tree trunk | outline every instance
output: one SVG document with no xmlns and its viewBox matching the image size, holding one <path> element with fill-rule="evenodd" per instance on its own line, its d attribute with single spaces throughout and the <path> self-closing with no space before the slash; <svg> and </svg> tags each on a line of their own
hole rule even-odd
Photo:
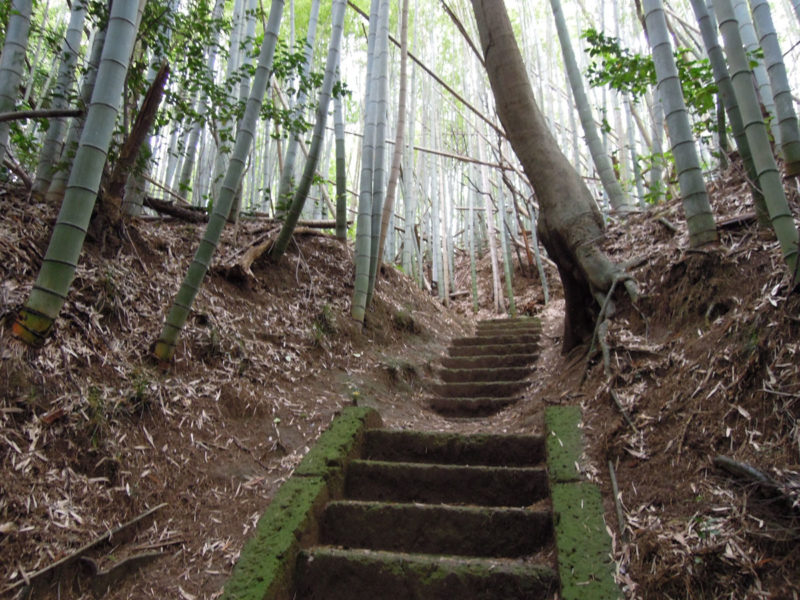
<svg viewBox="0 0 800 600">
<path fill-rule="evenodd" d="M 342 103 L 341 99 L 338 95 L 334 100 L 335 155 L 336 167 L 336 238 L 342 241 L 346 241 L 347 231 L 347 194 L 346 183 L 347 179 L 346 166 L 345 139 L 345 128 Z"/>
<path fill-rule="evenodd" d="M 502 0 L 472 0 L 488 75 L 495 97 L 498 115 L 514 150 L 521 162 L 525 173 L 536 193 L 540 206 L 538 229 L 540 237 L 549 255 L 557 265 L 564 289 L 566 308 L 562 350 L 566 352 L 588 339 L 592 334 L 598 307 L 594 296 L 608 292 L 615 278 L 624 276 L 622 270 L 608 259 L 598 245 L 604 234 L 602 218 L 588 188 L 556 144 L 533 97 L 531 86 Z"/>
<path fill-rule="evenodd" d="M 769 225 L 769 215 L 760 189 L 756 184 L 758 178 L 749 144 L 747 138 L 741 113 L 732 84 L 724 54 L 719 44 L 719 37 L 712 13 L 708 8 L 704 0 L 690 0 L 700 28 L 716 84 L 719 90 L 718 94 L 724 104 L 735 142 L 747 174 L 754 206 L 760 224 L 765 227 Z"/>
<path fill-rule="evenodd" d="M 165 86 L 169 72 L 168 64 L 165 60 L 159 69 L 144 98 L 130 133 L 121 148 L 110 177 L 106 192 L 106 197 L 112 204 L 121 205 L 124 188 L 129 175 L 134 168 L 141 148 L 152 128 L 165 90 Z"/>
</svg>

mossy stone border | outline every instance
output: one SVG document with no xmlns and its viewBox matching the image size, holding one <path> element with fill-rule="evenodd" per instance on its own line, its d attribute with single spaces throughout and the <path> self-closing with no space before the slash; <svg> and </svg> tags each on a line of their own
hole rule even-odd
<svg viewBox="0 0 800 600">
<path fill-rule="evenodd" d="M 365 429 L 381 427 L 381 418 L 375 410 L 367 407 L 347 407 L 337 416 L 311 449 L 291 476 L 278 490 L 258 522 L 254 533 L 244 547 L 231 576 L 225 584 L 222 600 L 291 600 L 293 592 L 295 568 L 299 551 L 317 542 L 319 517 L 327 502 L 340 496 L 345 464 L 362 452 Z"/>
<path fill-rule="evenodd" d="M 604 509 L 601 495 L 597 486 L 582 479 L 578 466 L 583 447 L 583 441 L 580 427 L 581 411 L 579 406 L 550 406 L 545 411 L 547 461 L 550 480 L 555 532 L 562 600 L 617 600 L 623 596 L 614 580 L 614 564 L 611 558 L 611 541 L 604 522 Z"/>
</svg>

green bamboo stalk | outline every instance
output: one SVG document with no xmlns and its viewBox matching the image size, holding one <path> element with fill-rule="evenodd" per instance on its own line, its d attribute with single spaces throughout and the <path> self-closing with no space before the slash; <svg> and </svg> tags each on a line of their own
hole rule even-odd
<svg viewBox="0 0 800 600">
<path fill-rule="evenodd" d="M 383 205 L 386 195 L 386 185 L 387 167 L 386 163 L 387 149 L 386 141 L 388 98 L 388 69 L 390 0 L 382 0 L 375 44 L 376 59 L 374 75 L 375 87 L 373 91 L 377 93 L 376 106 L 375 154 L 373 172 L 372 195 L 371 240 L 369 282 L 365 306 L 370 306 L 375 288 L 378 267 L 380 263 L 379 244 Z"/>
<path fill-rule="evenodd" d="M 45 196 L 47 202 L 54 205 L 61 202 L 65 194 L 74 159 L 86 121 L 86 117 L 77 117 L 71 121 L 63 147 L 57 170 L 53 173 L 51 182 Z M 87 69 L 81 85 L 80 96 L 81 104 L 88 105 L 91 101 L 106 37 L 108 23 L 106 22 L 95 34 L 87 63 Z"/>
<path fill-rule="evenodd" d="M 154 352 L 159 359 L 167 361 L 173 357 L 179 335 L 187 319 L 219 242 L 222 230 L 226 222 L 244 171 L 245 163 L 254 138 L 254 133 L 271 72 L 285 0 L 272 0 L 269 16 L 250 93 L 244 114 L 238 126 L 233 150 L 218 198 L 215 202 L 202 240 L 169 312 Z"/>
<path fill-rule="evenodd" d="M 129 63 L 136 35 L 138 6 L 137 2 L 114 2 L 108 24 L 108 37 L 116 43 L 104 45 L 94 90 L 60 212 L 40 271 L 29 298 L 14 324 L 14 334 L 28 344 L 41 344 L 49 332 L 67 297 L 75 272 L 95 203 L 118 113 Z"/>
<path fill-rule="evenodd" d="M 295 184 L 294 180 L 296 159 L 300 140 L 300 133 L 292 132 L 289 137 L 285 151 L 283 167 L 279 181 L 278 196 L 278 214 L 283 214 L 292 202 L 294 192 L 293 188 Z M 316 35 L 320 2 L 319 0 L 313 0 L 310 8 L 303 67 L 303 77 L 308 77 L 311 67 L 311 62 Z M 306 95 L 305 91 L 301 88 L 297 95 L 292 112 L 292 120 L 301 118 L 305 109 Z"/>
<path fill-rule="evenodd" d="M 334 99 L 334 124 L 335 146 L 336 176 L 336 229 L 335 231 L 337 239 L 345 241 L 347 233 L 347 199 L 346 176 L 345 128 L 344 121 L 343 110 L 341 98 L 337 96 Z"/>
<path fill-rule="evenodd" d="M 780 142 L 786 169 L 787 175 L 794 176 L 800 175 L 800 132 L 797 115 L 794 108 L 792 93 L 783 59 L 783 55 L 773 22 L 768 2 L 764 0 L 750 0 L 750 4 L 754 22 L 759 41 L 764 53 L 764 59 L 774 100 L 777 122 L 780 133 Z"/>
<path fill-rule="evenodd" d="M 748 59 L 744 51 L 737 21 L 730 0 L 714 0 L 714 8 L 718 19 L 731 72 L 732 83 L 741 111 L 745 131 L 758 175 L 758 183 L 763 194 L 773 228 L 777 237 L 791 277 L 796 281 L 798 264 L 798 232 L 787 201 L 780 174 L 771 148 L 768 134 L 754 86 Z"/>
<path fill-rule="evenodd" d="M 76 0 L 73 5 L 64 41 L 61 50 L 61 62 L 53 94 L 51 108 L 58 109 L 66 108 L 69 102 L 68 96 L 73 86 L 78 55 L 81 43 L 83 22 L 86 14 L 86 4 L 81 0 Z M 32 191 L 35 196 L 42 197 L 49 189 L 56 163 L 61 153 L 67 122 L 66 118 L 57 118 L 51 120 L 40 152 Z"/>
<path fill-rule="evenodd" d="M 0 58 L 0 112 L 10 112 L 14 109 L 19 93 L 19 87 L 24 69 L 28 42 L 32 5 L 31 0 L 13 0 L 9 13 L 9 17 L 3 49 Z M 7 151 L 10 126 L 10 122 L 2 122 L 0 126 L 0 165 L 5 157 Z"/>
<path fill-rule="evenodd" d="M 717 232 L 704 181 L 690 124 L 672 48 L 670 43 L 662 0 L 644 0 L 643 5 L 649 40 L 654 60 L 658 83 L 657 89 L 664 107 L 668 131 L 677 168 L 684 210 L 688 226 L 690 247 L 695 248 L 717 240 Z"/>
<path fill-rule="evenodd" d="M 769 226 L 769 216 L 763 196 L 756 183 L 758 178 L 749 144 L 745 132 L 741 114 L 731 80 L 724 54 L 719 44 L 717 29 L 714 16 L 708 8 L 704 0 L 690 0 L 698 22 L 720 96 L 724 104 L 736 146 L 742 159 L 748 177 L 752 200 L 757 214 L 759 223 L 763 226 Z"/>
<path fill-rule="evenodd" d="M 598 133 L 596 123 L 584 87 L 583 78 L 576 61 L 560 0 L 550 0 L 551 6 L 564 59 L 564 63 L 583 129 L 586 142 L 600 178 L 612 208 L 618 211 L 627 211 L 631 209 L 630 202 L 615 174 L 611 160 L 603 145 Z"/>
<path fill-rule="evenodd" d="M 314 129 L 312 139 L 303 173 L 294 194 L 282 228 L 270 252 L 270 256 L 273 260 L 277 260 L 284 254 L 300 216 L 311 186 L 316 169 L 324 135 L 332 89 L 337 76 L 336 69 L 339 62 L 340 45 L 343 33 L 343 26 L 345 6 L 345 0 L 333 0 L 332 9 L 332 30 L 329 46 L 325 72 L 322 86 L 319 92 Z"/>
<path fill-rule="evenodd" d="M 377 98 L 372 89 L 375 57 L 375 40 L 377 33 L 380 8 L 380 0 L 372 0 L 369 20 L 367 76 L 366 78 L 364 131 L 361 150 L 361 166 L 355 250 L 355 273 L 354 292 L 351 309 L 351 316 L 357 321 L 363 323 L 365 317 L 369 284 L 372 229 L 373 172 L 375 149 L 377 110 Z"/>
</svg>

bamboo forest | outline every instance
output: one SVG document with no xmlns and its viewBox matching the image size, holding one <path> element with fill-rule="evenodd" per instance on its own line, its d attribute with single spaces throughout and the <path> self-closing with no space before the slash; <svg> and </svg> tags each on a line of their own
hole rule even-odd
<svg viewBox="0 0 800 600">
<path fill-rule="evenodd" d="M 429 600 L 800 599 L 800 186 L 800 0 L 0 0 L 0 598 Z"/>
</svg>

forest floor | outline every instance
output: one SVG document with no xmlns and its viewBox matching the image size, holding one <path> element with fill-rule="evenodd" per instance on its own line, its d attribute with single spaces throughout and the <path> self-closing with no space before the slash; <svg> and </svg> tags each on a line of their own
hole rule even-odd
<svg viewBox="0 0 800 600">
<path fill-rule="evenodd" d="M 341 407 L 354 402 L 377 407 L 387 426 L 445 430 L 540 433 L 543 404 L 581 403 L 588 450 L 581 467 L 604 491 L 620 584 L 629 598 L 798 598 L 800 594 L 800 402 L 798 295 L 789 295 L 777 243 L 748 220 L 745 186 L 735 172 L 711 188 L 723 238 L 718 247 L 688 252 L 681 212 L 675 201 L 611 227 L 605 244 L 610 255 L 629 265 L 643 295 L 635 307 L 621 296 L 606 339 L 611 354 L 607 372 L 600 355 L 587 360 L 585 347 L 563 357 L 559 349 L 564 306 L 555 272 L 547 266 L 552 298 L 546 306 L 534 271 L 518 264 L 514 283 L 519 310 L 543 317 L 543 351 L 525 400 L 491 418 L 447 421 L 424 408 L 424 381 L 451 338 L 467 335 L 475 318 L 489 318 L 489 267 L 485 256 L 479 264 L 481 309 L 475 316 L 467 296 L 445 308 L 393 267 L 385 268 L 363 330 L 348 317 L 353 278 L 351 250 L 323 235 L 299 235 L 286 258 L 275 265 L 261 258 L 245 276 L 231 267 L 242 255 L 233 250 L 264 239 L 269 230 L 251 220 L 227 231 L 171 366 L 156 364 L 149 353 L 203 227 L 169 219 L 145 219 L 128 225 L 120 240 L 90 236 L 71 293 L 51 338 L 39 351 L 24 348 L 10 336 L 10 323 L 28 294 L 46 248 L 55 211 L 20 197 L 14 190 L 0 190 L 0 315 L 0 598 L 14 598 L 27 579 L 94 540 L 98 542 L 40 597 L 87 598 L 111 588 L 107 598 L 215 598 L 268 500 Z M 718 454 L 753 466 L 770 479 L 759 486 L 715 466 Z M 615 467 L 624 524 L 617 523 L 608 463 Z M 457 290 L 468 289 L 469 263 L 462 255 L 456 268 Z M 107 540 L 103 535 L 158 506 L 156 511 Z"/>
</svg>

